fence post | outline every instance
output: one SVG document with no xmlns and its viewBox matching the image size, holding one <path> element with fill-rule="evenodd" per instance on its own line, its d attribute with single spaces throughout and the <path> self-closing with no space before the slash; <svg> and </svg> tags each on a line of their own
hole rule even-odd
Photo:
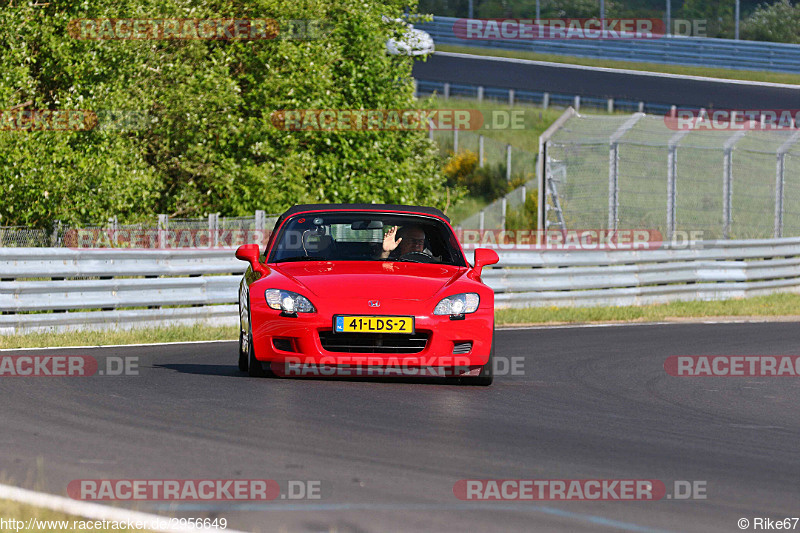
<svg viewBox="0 0 800 533">
<path fill-rule="evenodd" d="M 579 112 L 580 110 L 580 104 L 581 100 L 580 96 L 576 95 L 574 98 L 574 104 L 573 106 L 576 112 Z"/>
<path fill-rule="evenodd" d="M 261 210 L 256 210 L 254 220 L 254 234 L 261 234 L 261 241 L 256 244 L 261 244 L 265 241 L 266 231 L 266 222 L 265 211 Z"/>
<path fill-rule="evenodd" d="M 544 110 L 548 109 L 549 105 L 550 95 L 546 92 L 543 94 L 542 105 L 543 110 Z"/>
<path fill-rule="evenodd" d="M 746 133 L 743 130 L 733 135 L 725 142 L 724 147 L 723 176 L 723 238 L 726 239 L 730 238 L 730 233 L 732 217 L 732 154 L 735 143 Z"/>
<path fill-rule="evenodd" d="M 777 152 L 776 184 L 775 201 L 774 238 L 781 238 L 783 229 L 784 198 L 785 180 L 785 155 L 800 138 L 800 131 L 796 131 L 792 136 L 783 143 Z"/>
<path fill-rule="evenodd" d="M 54 220 L 52 224 L 52 228 L 53 228 L 50 239 L 50 246 L 55 247 L 59 245 L 59 236 L 61 228 L 61 220 Z"/>
<path fill-rule="evenodd" d="M 511 144 L 506 144 L 506 178 L 509 183 L 511 180 L 511 172 L 512 152 L 512 148 Z"/>
<path fill-rule="evenodd" d="M 509 89 L 508 102 L 509 100 L 509 106 L 513 106 L 515 102 L 515 93 L 514 89 Z"/>
<path fill-rule="evenodd" d="M 166 214 L 158 214 L 158 248 L 166 248 L 167 240 L 167 234 L 169 226 L 169 216 Z"/>
<path fill-rule="evenodd" d="M 428 122 L 428 136 L 429 140 L 433 141 L 434 140 L 433 127 L 432 119 L 431 118 Z"/>
<path fill-rule="evenodd" d="M 624 135 L 628 131 L 645 115 L 642 113 L 635 113 L 622 125 L 612 135 L 609 140 L 609 177 L 608 210 L 608 230 L 617 230 L 619 200 L 619 187 L 618 183 L 619 163 L 619 141 Z"/>
<path fill-rule="evenodd" d="M 219 243 L 219 214 L 208 214 L 208 223 L 210 238 L 211 243 L 214 248 L 218 247 Z"/>
<path fill-rule="evenodd" d="M 458 129 L 454 127 L 453 134 L 453 143 L 454 147 L 453 150 L 454 154 L 458 154 L 458 142 L 459 138 Z"/>
<path fill-rule="evenodd" d="M 644 102 L 640 100 L 638 110 L 639 113 L 643 113 L 644 111 Z"/>
<path fill-rule="evenodd" d="M 479 213 L 479 230 L 483 232 L 485 225 L 485 211 L 482 209 Z"/>
<path fill-rule="evenodd" d="M 482 86 L 478 86 L 477 91 L 477 99 L 479 103 L 483 101 L 484 93 L 484 87 Z"/>
<path fill-rule="evenodd" d="M 479 149 L 479 167 L 482 168 L 484 167 L 484 137 L 483 135 L 479 135 L 478 139 Z"/>
<path fill-rule="evenodd" d="M 505 196 L 502 198 L 501 205 L 502 209 L 501 214 L 502 212 L 501 219 L 501 225 L 500 229 L 505 231 L 506 227 L 507 207 L 507 199 Z"/>
<path fill-rule="evenodd" d="M 118 218 L 116 214 L 108 219 L 108 225 L 111 232 L 111 240 L 116 248 L 118 244 Z"/>
<path fill-rule="evenodd" d="M 777 153 L 776 183 L 775 190 L 775 203 L 774 226 L 774 238 L 782 238 L 783 218 L 784 175 L 785 153 Z"/>
<path fill-rule="evenodd" d="M 676 187 L 677 177 L 677 145 L 680 140 L 689 133 L 689 130 L 679 132 L 672 136 L 668 143 L 668 160 L 667 193 L 667 240 L 672 242 L 676 226 L 676 211 L 677 191 Z"/>
<path fill-rule="evenodd" d="M 444 84 L 444 99 L 449 99 L 450 95 L 450 84 L 446 82 Z"/>
<path fill-rule="evenodd" d="M 607 103 L 607 112 L 609 113 L 613 113 L 614 109 L 614 99 L 612 98 L 608 98 Z"/>
</svg>

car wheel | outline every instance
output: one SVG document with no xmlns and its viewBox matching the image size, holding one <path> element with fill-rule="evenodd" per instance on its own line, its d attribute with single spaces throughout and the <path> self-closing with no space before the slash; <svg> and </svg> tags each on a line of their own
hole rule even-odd
<svg viewBox="0 0 800 533">
<path fill-rule="evenodd" d="M 239 339 L 239 348 L 238 367 L 240 371 L 245 372 L 248 370 L 248 353 L 243 343 L 244 336 L 244 332 L 240 330 Z"/>
<path fill-rule="evenodd" d="M 240 288 L 239 307 L 239 348 L 238 367 L 241 372 L 248 372 L 248 352 L 251 341 L 251 336 L 249 332 L 250 316 L 249 311 L 247 286 L 243 280 Z"/>
<path fill-rule="evenodd" d="M 247 370 L 250 377 L 263 377 L 267 375 L 260 360 L 257 360 L 255 356 L 254 344 L 252 341 L 252 325 L 248 324 L 250 341 L 248 344 L 248 351 L 247 355 L 248 359 L 248 366 Z"/>
</svg>

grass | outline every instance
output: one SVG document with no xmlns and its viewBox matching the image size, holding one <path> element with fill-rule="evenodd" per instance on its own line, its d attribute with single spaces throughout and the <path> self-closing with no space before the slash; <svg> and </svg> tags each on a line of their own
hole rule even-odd
<svg viewBox="0 0 800 533">
<path fill-rule="evenodd" d="M 122 331 L 75 331 L 67 333 L 36 333 L 21 335 L 0 336 L 0 348 L 29 348 L 49 346 L 96 346 L 122 344 L 152 343 L 198 341 L 238 339 L 238 330 L 236 326 L 224 326 L 216 327 L 210 326 L 196 325 L 194 326 L 183 326 L 150 328 Z"/>
<path fill-rule="evenodd" d="M 483 198 L 472 196 L 466 196 L 447 210 L 447 215 L 450 217 L 452 224 L 456 225 L 466 218 L 481 210 L 490 203 Z"/>
<path fill-rule="evenodd" d="M 800 294 L 781 293 L 764 296 L 714 301 L 693 301 L 641 306 L 571 308 L 547 307 L 516 309 L 500 309 L 496 311 L 496 322 L 498 326 L 530 324 L 606 322 L 638 322 L 715 317 L 782 317 L 787 316 L 800 317 Z M 128 331 L 55 333 L 0 336 L 3 348 L 23 348 L 53 346 L 76 346 L 214 340 L 237 340 L 238 331 L 236 326 L 226 327 L 195 326 L 191 327 L 156 328 Z"/>
<path fill-rule="evenodd" d="M 690 66 L 655 63 L 645 63 L 611 60 L 529 52 L 447 45 L 436 45 L 437 51 L 463 53 L 477 55 L 516 58 L 570 64 L 611 68 L 696 76 L 764 82 L 780 83 L 800 85 L 800 75 L 795 74 L 764 71 L 739 70 L 719 68 Z"/>
<path fill-rule="evenodd" d="M 8 520 L 13 519 L 25 522 L 25 526 L 18 530 L 14 528 L 6 527 L 0 527 L 0 533 L 18 533 L 22 531 L 27 531 L 27 521 L 32 518 L 44 521 L 66 521 L 67 523 L 65 528 L 60 527 L 60 524 L 37 524 L 41 527 L 34 527 L 31 531 L 41 531 L 85 533 L 86 529 L 75 527 L 75 522 L 89 522 L 90 520 L 85 518 L 28 505 L 22 504 L 9 500 L 0 500 L 0 516 L 7 522 L 2 526 L 8 526 Z M 111 528 L 101 528 L 92 530 L 108 531 L 112 530 Z M 112 531 L 128 530 L 126 526 Z M 132 530 L 134 531 L 145 532 L 147 530 Z"/>
<path fill-rule="evenodd" d="M 781 293 L 764 296 L 714 301 L 699 301 L 673 302 L 665 304 L 637 306 L 567 308 L 549 307 L 496 310 L 496 325 L 511 325 L 553 323 L 581 323 L 619 321 L 624 322 L 646 322 L 673 319 L 681 319 L 715 317 L 755 317 L 800 316 L 800 294 Z"/>
<path fill-rule="evenodd" d="M 477 152 L 477 135 L 484 135 L 489 142 L 484 145 L 488 155 L 490 148 L 490 143 L 497 143 L 505 163 L 505 145 L 510 144 L 514 147 L 534 155 L 538 152 L 538 144 L 539 136 L 557 119 L 563 114 L 564 109 L 543 109 L 537 106 L 522 104 L 512 106 L 498 101 L 486 100 L 482 102 L 472 99 L 451 97 L 448 101 L 438 96 L 419 100 L 420 107 L 440 109 L 444 108 L 453 109 L 466 109 L 482 111 L 484 118 L 484 125 L 481 129 L 473 131 L 459 131 L 459 149 L 467 149 Z M 522 112 L 522 129 L 491 129 L 492 119 L 496 113 L 509 113 L 513 111 Z M 443 149 L 452 151 L 453 145 L 453 132 L 444 130 L 434 132 L 434 137 Z"/>
</svg>

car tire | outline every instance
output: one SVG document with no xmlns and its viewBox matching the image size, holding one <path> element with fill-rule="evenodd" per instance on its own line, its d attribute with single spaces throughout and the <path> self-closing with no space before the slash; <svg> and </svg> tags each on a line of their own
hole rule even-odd
<svg viewBox="0 0 800 533">
<path fill-rule="evenodd" d="M 250 341 L 248 344 L 248 352 L 247 356 L 248 360 L 248 366 L 247 370 L 250 377 L 265 377 L 267 374 L 264 369 L 261 361 L 256 360 L 252 332 L 252 326 L 250 323 L 249 328 L 249 337 Z"/>
<path fill-rule="evenodd" d="M 247 351 L 243 349 L 243 333 L 240 328 L 239 339 L 239 348 L 238 367 L 240 371 L 244 372 L 248 372 L 248 359 L 249 355 Z"/>
</svg>

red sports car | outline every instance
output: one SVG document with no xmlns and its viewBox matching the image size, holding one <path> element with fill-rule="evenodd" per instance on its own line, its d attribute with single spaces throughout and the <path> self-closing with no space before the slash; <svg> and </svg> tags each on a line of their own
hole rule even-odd
<svg viewBox="0 0 800 533">
<path fill-rule="evenodd" d="M 447 376 L 460 383 L 490 385 L 493 378 L 492 368 L 494 320 L 494 293 L 481 279 L 482 267 L 499 262 L 494 250 L 475 249 L 474 266 L 470 266 L 446 216 L 438 209 L 411 206 L 366 204 L 295 205 L 280 216 L 263 254 L 255 243 L 241 246 L 235 255 L 250 264 L 242 279 L 239 298 L 240 320 L 239 368 L 254 377 L 268 374 L 358 376 Z"/>
</svg>

